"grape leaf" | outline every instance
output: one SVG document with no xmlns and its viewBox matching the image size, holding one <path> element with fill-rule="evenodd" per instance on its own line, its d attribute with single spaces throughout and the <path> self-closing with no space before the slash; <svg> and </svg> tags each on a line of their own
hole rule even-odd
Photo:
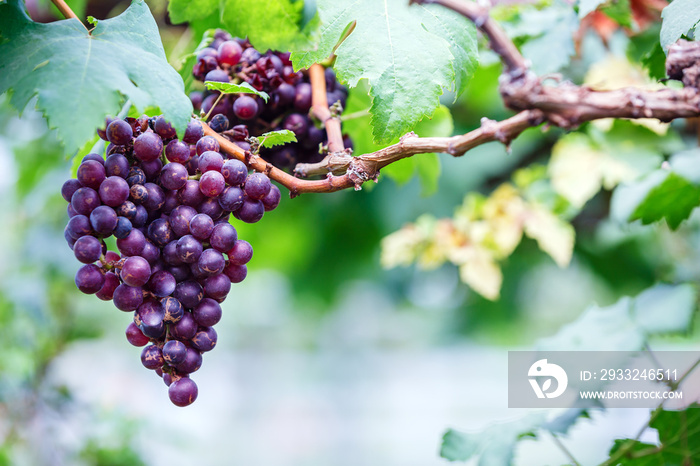
<svg viewBox="0 0 700 466">
<path fill-rule="evenodd" d="M 168 9 L 171 20 L 175 23 L 190 22 L 206 22 L 206 28 L 223 27 L 234 36 L 241 37 L 248 37 L 252 44 L 258 49 L 288 50 L 293 45 L 308 45 L 308 30 L 312 30 L 315 23 L 307 20 L 306 27 L 303 27 L 304 19 L 304 2 L 289 0 L 171 0 L 168 5 Z M 212 15 L 212 11 L 219 14 Z"/>
<path fill-rule="evenodd" d="M 671 4 L 664 8 L 662 12 L 662 26 L 660 35 L 661 45 L 664 51 L 668 51 L 669 46 L 685 35 L 700 22 L 700 3 L 696 0 L 674 0 Z"/>
<path fill-rule="evenodd" d="M 182 79 L 167 62 L 156 23 L 143 0 L 135 0 L 125 12 L 114 18 L 101 21 L 89 34 L 77 19 L 63 20 L 48 24 L 35 23 L 27 16 L 18 0 L 11 0 L 0 6 L 0 35 L 4 39 L 0 44 L 0 92 L 12 91 L 11 104 L 19 110 L 24 109 L 33 96 L 38 95 L 37 106 L 47 118 L 50 126 L 56 129 L 68 152 L 73 153 L 87 140 L 92 137 L 97 127 L 104 124 L 105 115 L 118 113 L 125 96 L 140 110 L 150 106 L 158 106 L 181 135 L 191 118 L 192 106 L 184 91 Z"/>
<path fill-rule="evenodd" d="M 243 93 L 250 94 L 254 94 L 260 96 L 267 103 L 269 96 L 265 91 L 259 91 L 247 82 L 243 82 L 239 84 L 218 82 L 210 81 L 206 81 L 204 85 L 208 88 L 206 89 L 219 91 L 225 94 Z"/>
<path fill-rule="evenodd" d="M 271 147 L 297 141 L 295 133 L 289 130 L 278 130 L 264 133 L 258 138 L 262 147 Z"/>
<path fill-rule="evenodd" d="M 679 411 L 660 410 L 650 422 L 650 427 L 658 431 L 659 445 L 643 443 L 633 439 L 616 439 L 610 453 L 610 457 L 616 456 L 624 448 L 627 452 L 619 458 L 615 464 L 628 466 L 675 465 L 692 465 L 694 460 L 700 457 L 700 408 L 696 403 L 686 409 Z"/>
<path fill-rule="evenodd" d="M 537 429 L 546 420 L 545 413 L 531 413 L 525 417 L 514 421 L 491 425 L 481 432 L 465 433 L 450 429 L 444 434 L 440 452 L 440 456 L 451 461 L 465 461 L 478 458 L 477 465 L 482 466 L 507 466 L 512 464 L 516 443 L 523 438 L 535 438 Z"/>
<path fill-rule="evenodd" d="M 416 5 L 408 6 L 404 0 L 357 0 L 351 3 L 324 0 L 318 2 L 321 25 L 319 43 L 315 49 L 292 53 L 295 68 L 304 68 L 326 59 L 331 53 L 348 25 L 356 21 L 355 30 L 337 47 L 335 67 L 338 78 L 354 88 L 363 77 L 369 81 L 372 100 L 370 121 L 375 141 L 382 143 L 387 142 L 411 129 L 421 118 L 432 116 L 439 103 L 439 97 L 445 88 L 454 88 L 458 93 L 463 91 L 477 65 L 477 48 L 475 27 L 459 14 L 434 6 Z"/>
</svg>

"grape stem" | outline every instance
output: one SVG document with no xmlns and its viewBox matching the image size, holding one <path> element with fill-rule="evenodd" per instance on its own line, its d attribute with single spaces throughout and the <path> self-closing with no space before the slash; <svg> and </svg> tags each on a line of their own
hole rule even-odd
<svg viewBox="0 0 700 466">
<path fill-rule="evenodd" d="M 328 148 L 329 154 L 344 151 L 344 146 L 340 120 L 332 115 L 328 104 L 326 91 L 325 68 L 319 64 L 313 64 L 309 69 L 309 77 L 312 90 L 312 107 L 311 109 L 313 116 L 323 123 L 326 129 L 328 140 Z"/>
<path fill-rule="evenodd" d="M 89 32 L 88 28 L 83 23 L 66 3 L 64 0 L 52 0 L 52 2 L 66 19 L 77 19 L 85 29 Z"/>
</svg>

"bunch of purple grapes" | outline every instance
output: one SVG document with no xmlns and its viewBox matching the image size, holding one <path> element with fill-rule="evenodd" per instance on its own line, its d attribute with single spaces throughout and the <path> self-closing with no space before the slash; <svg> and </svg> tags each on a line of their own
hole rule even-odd
<svg viewBox="0 0 700 466">
<path fill-rule="evenodd" d="M 321 149 L 327 142 L 326 130 L 321 125 L 317 126 L 308 115 L 312 104 L 312 91 L 308 76 L 301 72 L 294 72 L 289 53 L 269 51 L 262 53 L 257 50 L 246 40 L 232 37 L 229 33 L 218 29 L 210 45 L 197 53 L 197 61 L 193 68 L 193 75 L 198 81 L 233 82 L 247 82 L 259 91 L 265 91 L 271 97 L 267 103 L 260 97 L 248 94 L 220 96 L 218 91 L 196 91 L 191 93 L 190 97 L 195 108 L 210 116 L 209 124 L 215 131 L 223 133 L 245 150 L 251 149 L 246 138 L 270 131 L 286 129 L 294 132 L 298 142 L 271 149 L 264 149 L 260 155 L 280 168 L 290 168 L 300 162 L 311 163 L 321 161 L 324 156 Z M 326 85 L 328 105 L 340 102 L 341 108 L 345 107 L 348 91 L 344 86 L 337 82 L 333 69 L 326 68 Z M 348 137 L 344 137 L 345 148 L 352 148 L 352 142 Z"/>
<path fill-rule="evenodd" d="M 162 117 L 108 119 L 105 130 L 97 131 L 109 143 L 105 158 L 95 153 L 85 156 L 77 171 L 77 178 L 66 181 L 60 191 L 68 204 L 69 219 L 64 235 L 76 258 L 84 264 L 76 273 L 75 282 L 81 292 L 112 301 L 119 310 L 135 313 L 126 330 L 127 341 L 138 347 L 144 347 L 140 358 L 144 366 L 155 371 L 167 385 L 170 399 L 176 406 L 187 406 L 196 399 L 199 390 L 190 375 L 202 365 L 202 354 L 213 349 L 217 342 L 217 334 L 213 327 L 222 317 L 221 305 L 233 284 L 245 279 L 253 250 L 248 242 L 238 239 L 236 229 L 229 221 L 231 215 L 246 223 L 258 222 L 266 212 L 275 209 L 280 201 L 280 192 L 264 173 L 250 173 L 243 162 L 222 156 L 216 139 L 203 135 L 202 125 L 196 120 L 191 121 L 182 140 L 177 139 L 175 129 Z M 107 249 L 105 238 L 116 236 L 118 253 Z"/>
</svg>

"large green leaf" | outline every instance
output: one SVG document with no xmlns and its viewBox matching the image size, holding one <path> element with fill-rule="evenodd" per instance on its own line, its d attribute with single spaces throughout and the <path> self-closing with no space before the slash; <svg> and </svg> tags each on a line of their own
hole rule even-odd
<svg viewBox="0 0 700 466">
<path fill-rule="evenodd" d="M 315 23 L 304 19 L 304 2 L 289 0 L 171 0 L 168 5 L 170 17 L 174 23 L 189 22 L 206 22 L 204 28 L 223 27 L 236 37 L 247 37 L 255 47 L 263 51 L 267 49 L 288 50 L 293 46 L 306 44 L 306 30 L 312 30 Z"/>
<path fill-rule="evenodd" d="M 669 46 L 688 33 L 692 29 L 694 29 L 700 20 L 700 3 L 696 0 L 674 0 L 671 4 L 663 9 L 662 14 L 663 22 L 660 37 L 661 41 L 661 45 L 666 52 Z"/>
<path fill-rule="evenodd" d="M 316 48 L 291 55 L 296 68 L 304 68 L 328 58 L 348 26 L 356 21 L 356 28 L 340 45 L 335 52 L 337 56 L 335 67 L 339 79 L 354 88 L 363 77 L 367 79 L 371 87 L 372 106 L 370 110 L 374 139 L 379 142 L 387 142 L 411 129 L 421 118 L 432 116 L 439 103 L 439 97 L 445 88 L 454 88 L 458 93 L 463 91 L 477 64 L 477 46 L 474 26 L 463 17 L 441 7 L 418 5 L 409 6 L 405 0 L 357 0 L 350 2 L 324 0 L 318 2 L 321 25 L 319 42 Z"/>
<path fill-rule="evenodd" d="M 135 0 L 124 13 L 112 19 L 100 21 L 90 33 L 75 19 L 60 21 L 48 24 L 35 23 L 27 16 L 19 0 L 11 0 L 5 4 L 0 4 L 0 86 L 0 92 L 12 91 L 11 103 L 19 110 L 24 109 L 33 96 L 38 96 L 37 106 L 47 118 L 50 126 L 56 128 L 68 151 L 72 153 L 94 134 L 96 128 L 103 123 L 106 115 L 118 112 L 125 97 L 141 110 L 151 106 L 158 106 L 179 132 L 183 133 L 191 116 L 192 106 L 184 91 L 182 79 L 167 62 L 156 24 L 146 4 L 141 0 Z"/>
<path fill-rule="evenodd" d="M 616 440 L 610 452 L 611 457 L 620 456 L 615 464 L 629 466 L 682 465 L 693 465 L 700 457 L 700 410 L 698 405 L 693 405 L 688 409 L 677 411 L 660 410 L 650 423 L 650 427 L 658 431 L 659 445 L 645 443 L 630 439 L 620 439 Z"/>
</svg>

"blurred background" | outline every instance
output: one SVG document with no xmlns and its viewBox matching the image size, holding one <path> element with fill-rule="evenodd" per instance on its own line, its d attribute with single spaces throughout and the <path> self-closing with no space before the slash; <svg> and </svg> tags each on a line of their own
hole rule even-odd
<svg viewBox="0 0 700 466">
<path fill-rule="evenodd" d="M 593 303 L 607 305 L 626 295 L 634 295 L 659 280 L 697 280 L 699 272 L 700 220 L 695 216 L 673 235 L 665 225 L 622 227 L 608 219 L 609 192 L 601 192 L 572 220 L 578 236 L 571 266 L 562 270 L 530 240 L 524 240 L 503 266 L 504 281 L 499 302 L 487 301 L 461 283 L 454 265 L 423 272 L 413 267 L 384 270 L 379 263 L 381 239 L 425 213 L 448 218 L 470 190 L 486 193 L 510 177 L 514 169 L 539 161 L 545 162 L 560 132 L 530 129 L 513 143 L 510 155 L 501 144 L 486 144 L 457 159 L 442 155 L 438 188 L 426 197 L 417 178 L 401 185 L 387 178 L 361 191 L 283 198 L 281 207 L 256 225 L 235 225 L 256 250 L 247 280 L 233 288 L 224 305 L 217 346 L 194 377 L 200 389 L 198 402 L 182 410 L 169 403 L 166 384 L 140 364 L 140 349 L 129 345 L 123 334 L 130 317 L 94 297 L 80 294 L 72 282 L 79 265 L 62 237 L 67 218 L 59 187 L 71 174 L 71 163 L 41 116 L 29 107 L 20 117 L 0 95 L 0 245 L 0 465 L 157 465 L 193 463 L 211 465 L 250 464 L 279 465 L 428 465 L 445 463 L 438 455 L 441 434 L 449 427 L 478 431 L 492 423 L 523 416 L 528 410 L 507 409 L 507 350 L 529 349 L 538 338 L 551 335 Z M 649 410 L 617 409 L 577 423 L 567 438 L 567 445 L 583 465 L 603 461 L 615 437 L 635 435 Z M 452 108 L 454 135 L 479 127 L 482 115 L 497 120 L 507 117 L 496 88 L 500 67 L 487 53 L 468 90 L 454 104 L 448 95 L 443 102 Z M 168 25 L 164 0 L 147 2 L 158 20 L 167 54 L 175 59 L 192 50 L 199 40 L 186 27 Z M 569 461 L 549 438 L 518 444 L 516 465 L 562 464 Z M 127 2 L 87 2 L 86 14 L 101 18 L 114 16 L 127 7 Z M 654 349 L 677 348 L 698 342 L 697 330 L 687 338 L 669 337 L 654 342 Z M 44 1 L 27 2 L 33 19 L 47 21 L 58 16 Z M 597 36 L 586 36 L 587 61 L 611 52 Z M 695 129 L 681 122 L 672 129 L 679 140 L 691 145 Z M 568 74 L 579 81 L 587 64 L 574 61 Z"/>
</svg>

